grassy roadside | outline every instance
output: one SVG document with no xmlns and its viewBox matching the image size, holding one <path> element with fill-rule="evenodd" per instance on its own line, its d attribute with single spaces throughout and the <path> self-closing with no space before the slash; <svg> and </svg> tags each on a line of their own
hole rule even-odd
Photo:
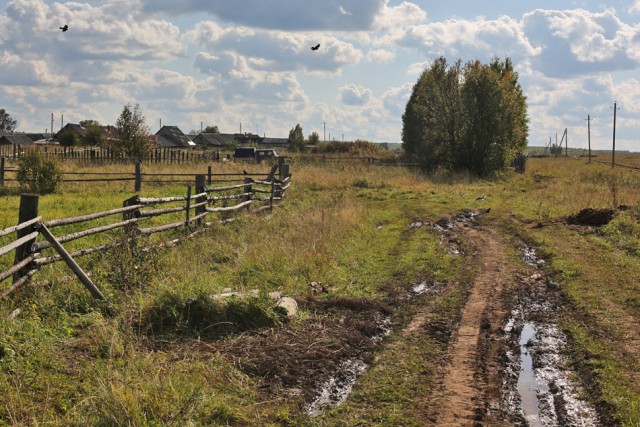
<svg viewBox="0 0 640 427">
<path fill-rule="evenodd" d="M 596 164 L 586 165 L 586 160 L 560 159 L 536 160 L 531 163 L 528 174 L 532 179 L 532 187 L 519 196 L 511 197 L 504 209 L 514 215 L 510 218 L 504 217 L 504 229 L 518 235 L 528 243 L 536 246 L 547 262 L 545 269 L 552 279 L 559 283 L 567 301 L 561 322 L 571 339 L 572 355 L 576 370 L 590 386 L 591 398 L 601 399 L 599 403 L 623 426 L 637 426 L 640 422 L 640 375 L 637 325 L 640 318 L 638 295 L 640 279 L 639 244 L 637 228 L 640 217 L 637 207 L 639 202 L 640 174 L 635 171 L 616 169 Z M 569 226 L 563 222 L 564 218 L 584 208 L 614 208 L 620 205 L 632 206 L 630 210 L 618 212 L 611 223 L 603 227 L 589 227 Z M 626 155 L 624 159 L 629 165 L 639 162 L 637 156 Z"/>
<path fill-rule="evenodd" d="M 569 302 L 563 325 L 571 334 L 584 371 L 595 372 L 593 380 L 624 425 L 637 425 L 640 415 L 640 374 L 632 351 L 639 317 L 638 300 L 637 215 L 631 209 L 600 231 L 568 228 L 558 220 L 585 207 L 608 207 L 615 203 L 638 206 L 640 173 L 584 164 L 586 159 L 530 159 L 527 174 L 484 182 L 465 177 L 426 179 L 408 170 L 370 165 L 294 165 L 289 200 L 271 216 L 247 216 L 174 248 L 144 254 L 125 252 L 81 261 L 110 300 L 97 305 L 63 265 L 52 266 L 36 276 L 35 283 L 13 298 L 0 303 L 0 393 L 8 398 L 0 408 L 0 425 L 358 425 L 420 425 L 424 422 L 414 410 L 417 398 L 423 404 L 446 349 L 441 337 L 392 334 L 346 404 L 315 420 L 298 415 L 298 405 L 281 398 L 270 399 L 261 392 L 264 379 L 247 376 L 223 354 L 201 350 L 224 335 L 282 323 L 265 297 L 228 308 L 209 298 L 222 290 L 280 292 L 298 297 L 309 294 L 308 282 L 322 282 L 332 290 L 324 298 L 365 298 L 382 301 L 419 280 L 444 283 L 438 297 L 422 296 L 396 315 L 397 328 L 405 327 L 421 307 L 429 321 L 449 323 L 464 303 L 464 284 L 459 257 L 448 255 L 429 228 L 409 229 L 409 224 L 417 220 L 434 221 L 462 209 L 489 207 L 506 232 L 514 231 L 538 247 L 548 259 L 548 272 L 561 284 Z M 129 183 L 108 190 L 78 185 L 64 189 L 64 194 L 45 197 L 40 206 L 45 218 L 76 215 L 117 206 L 130 196 Z M 14 225 L 16 198 L 3 196 L 0 227 Z M 179 195 L 183 187 L 143 186 L 143 195 Z M 314 315 L 304 310 L 292 326 L 301 325 Z"/>
</svg>

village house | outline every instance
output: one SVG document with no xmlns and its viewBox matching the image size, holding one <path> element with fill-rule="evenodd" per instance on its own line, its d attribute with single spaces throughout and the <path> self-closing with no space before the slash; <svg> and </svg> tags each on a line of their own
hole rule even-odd
<svg viewBox="0 0 640 427">
<path fill-rule="evenodd" d="M 195 143 L 188 138 L 177 126 L 168 126 L 164 125 L 155 135 L 155 139 L 156 143 L 159 148 L 190 148 L 195 146 Z"/>
</svg>

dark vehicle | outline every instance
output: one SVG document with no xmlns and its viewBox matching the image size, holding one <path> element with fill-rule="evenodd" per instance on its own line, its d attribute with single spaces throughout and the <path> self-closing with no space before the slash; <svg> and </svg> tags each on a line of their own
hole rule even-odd
<svg viewBox="0 0 640 427">
<path fill-rule="evenodd" d="M 237 161 L 247 161 L 252 160 L 256 158 L 256 148 L 254 147 L 239 147 L 235 149 L 234 155 L 234 159 Z"/>
<path fill-rule="evenodd" d="M 245 161 L 254 160 L 254 159 L 258 162 L 268 159 L 273 159 L 278 158 L 278 155 L 274 149 L 258 149 L 254 147 L 239 147 L 235 149 L 234 157 L 236 161 Z"/>
</svg>

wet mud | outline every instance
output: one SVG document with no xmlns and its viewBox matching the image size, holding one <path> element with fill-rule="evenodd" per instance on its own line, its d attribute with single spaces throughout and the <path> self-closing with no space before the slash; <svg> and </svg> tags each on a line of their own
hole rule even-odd
<svg viewBox="0 0 640 427">
<path fill-rule="evenodd" d="M 558 285 L 545 279 L 542 274 L 536 273 L 528 277 L 522 278 L 517 298 L 517 302 L 504 329 L 505 339 L 508 349 L 506 353 L 507 361 L 503 383 L 504 395 L 504 409 L 515 425 L 530 426 L 570 426 L 593 427 L 602 425 L 595 406 L 580 397 L 587 395 L 576 374 L 572 371 L 567 349 L 568 338 L 555 322 L 561 302 L 558 292 Z M 544 263 L 536 255 L 535 248 L 521 247 L 523 262 L 538 267 Z"/>
</svg>

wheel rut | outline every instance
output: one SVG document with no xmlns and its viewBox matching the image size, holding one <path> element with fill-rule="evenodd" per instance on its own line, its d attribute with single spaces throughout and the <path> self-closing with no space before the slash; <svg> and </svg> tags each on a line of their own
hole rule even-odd
<svg viewBox="0 0 640 427">
<path fill-rule="evenodd" d="M 449 364 L 443 369 L 440 389 L 434 394 L 435 426 L 467 426 L 480 425 L 485 416 L 486 403 L 493 389 L 499 394 L 499 385 L 491 378 L 489 366 L 496 365 L 497 351 L 491 344 L 496 339 L 487 339 L 489 334 L 502 328 L 507 312 L 502 302 L 504 293 L 513 282 L 515 272 L 510 266 L 506 255 L 505 246 L 499 234 L 491 228 L 486 226 L 464 227 L 464 241 L 468 251 L 466 267 L 474 278 L 468 293 L 467 303 L 462 311 L 457 331 L 452 338 L 449 354 Z"/>
</svg>

